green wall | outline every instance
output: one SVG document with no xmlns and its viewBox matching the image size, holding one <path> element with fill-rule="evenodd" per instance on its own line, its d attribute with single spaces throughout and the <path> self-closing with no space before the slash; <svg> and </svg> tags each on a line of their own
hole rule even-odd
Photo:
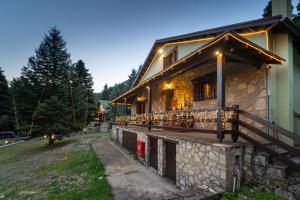
<svg viewBox="0 0 300 200">
<path fill-rule="evenodd" d="M 269 92 L 270 96 L 269 113 L 270 121 L 273 121 L 280 126 L 291 131 L 294 131 L 294 122 L 293 118 L 294 102 L 294 93 L 293 84 L 294 86 L 293 78 L 294 80 L 293 73 L 294 64 L 293 55 L 293 47 L 292 38 L 286 33 L 273 35 L 271 40 L 270 49 L 276 54 L 280 56 L 286 60 L 282 65 L 272 65 L 272 67 L 269 71 L 268 78 Z M 284 137 L 280 137 L 286 142 L 292 144 L 292 142 Z"/>
<path fill-rule="evenodd" d="M 296 49 L 294 47 L 294 110 L 298 113 L 300 113 L 300 55 Z M 300 119 L 294 118 L 294 127 L 295 133 L 299 134 L 300 136 Z"/>
<path fill-rule="evenodd" d="M 160 72 L 163 68 L 163 57 L 167 55 L 168 55 L 169 51 L 177 45 L 178 47 L 178 59 L 182 58 L 193 51 L 202 46 L 206 43 L 210 41 L 208 40 L 204 41 L 202 41 L 186 43 L 174 44 L 166 45 L 162 48 L 163 52 L 162 54 L 157 54 L 153 61 L 146 72 L 141 81 L 144 81 L 148 79 L 152 76 Z M 266 38 L 265 33 L 260 33 L 258 34 L 249 36 L 245 37 L 245 38 L 258 45 L 264 48 L 266 48 Z"/>
</svg>

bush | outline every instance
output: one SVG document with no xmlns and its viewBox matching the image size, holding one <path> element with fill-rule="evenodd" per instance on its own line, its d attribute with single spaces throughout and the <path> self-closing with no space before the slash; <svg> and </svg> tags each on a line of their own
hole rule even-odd
<svg viewBox="0 0 300 200">
<path fill-rule="evenodd" d="M 242 198 L 241 199 L 256 200 L 284 200 L 284 198 L 279 197 L 272 193 L 273 192 L 261 191 L 256 191 L 252 190 L 249 186 L 243 186 L 236 192 L 227 192 L 223 193 L 221 200 L 237 200 L 241 198 L 238 197 L 240 196 L 244 197 Z"/>
</svg>

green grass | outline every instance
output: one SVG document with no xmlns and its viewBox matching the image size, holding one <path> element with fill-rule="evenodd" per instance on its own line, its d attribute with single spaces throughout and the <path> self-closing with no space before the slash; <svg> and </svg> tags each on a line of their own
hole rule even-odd
<svg viewBox="0 0 300 200">
<path fill-rule="evenodd" d="M 37 139 L 0 149 L 0 198 L 7 199 L 55 199 L 59 200 L 72 199 L 70 200 L 95 199 L 108 200 L 113 199 L 113 194 L 104 174 L 104 168 L 97 157 L 90 145 L 91 141 L 99 138 L 99 135 L 94 134 L 92 135 L 77 136 L 65 139 L 59 143 L 52 147 L 47 146 L 46 141 Z"/>
<path fill-rule="evenodd" d="M 237 200 L 241 199 L 254 200 L 286 200 L 283 198 L 279 197 L 274 194 L 270 192 L 264 191 L 252 191 L 250 187 L 246 186 L 242 186 L 239 191 L 235 192 L 225 192 L 222 197 L 221 200 Z"/>
</svg>

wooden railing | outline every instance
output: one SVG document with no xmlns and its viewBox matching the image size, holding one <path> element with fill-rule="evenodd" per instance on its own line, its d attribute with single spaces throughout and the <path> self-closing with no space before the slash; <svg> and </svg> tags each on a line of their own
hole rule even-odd
<svg viewBox="0 0 300 200">
<path fill-rule="evenodd" d="M 275 145 L 300 158 L 300 151 L 282 140 L 283 136 L 296 143 L 300 144 L 300 136 L 279 126 L 274 123 L 271 123 L 255 115 L 240 109 L 236 104 L 232 108 L 222 108 L 222 133 L 227 134 L 231 134 L 232 141 L 237 142 L 238 138 L 240 137 L 253 144 L 257 147 L 266 152 L 276 159 L 281 161 L 293 168 L 300 169 L 300 165 L 287 158 L 261 141 L 262 138 L 270 143 Z M 179 110 L 160 113 L 155 113 L 134 115 L 123 117 L 116 117 L 115 122 L 116 125 L 127 125 L 147 127 L 151 132 L 151 128 L 159 128 L 175 130 L 185 132 L 193 132 L 212 133 L 216 134 L 219 133 L 217 129 L 217 118 L 218 108 L 208 108 L 210 109 L 193 110 L 185 111 Z M 251 134 L 243 132 L 245 130 Z M 256 125 L 260 123 L 260 127 Z"/>
<path fill-rule="evenodd" d="M 275 150 L 269 147 L 263 143 L 255 136 L 258 136 L 275 145 L 300 158 L 300 151 L 292 146 L 288 143 L 284 142 L 281 138 L 284 136 L 289 140 L 295 143 L 300 143 L 300 136 L 279 126 L 274 123 L 271 123 L 253 114 L 247 112 L 243 110 L 239 109 L 238 114 L 239 117 L 233 120 L 233 123 L 237 124 L 237 126 L 240 126 L 251 132 L 251 134 L 246 134 L 241 131 L 239 127 L 237 128 L 238 134 L 241 137 L 269 154 L 273 157 L 285 163 L 291 167 L 295 168 L 300 169 L 300 166 Z M 255 122 L 263 126 L 259 128 L 245 121 L 250 121 Z M 241 120 L 239 116 L 242 116 L 249 119 L 249 120 Z M 268 134 L 265 130 L 271 130 L 272 135 Z"/>
<path fill-rule="evenodd" d="M 217 121 L 217 115 L 218 109 L 214 107 L 214 108 L 203 109 L 191 110 L 183 111 L 185 110 L 178 110 L 159 113 L 142 114 L 136 115 L 132 115 L 124 117 L 116 117 L 115 122 L 116 125 L 128 125 L 148 127 L 150 131 L 152 127 L 153 128 L 160 128 L 177 130 L 182 131 L 190 131 L 212 133 L 217 133 L 216 125 Z M 231 128 L 230 124 L 235 112 L 230 108 L 223 108 L 223 114 L 224 130 L 226 127 L 229 132 Z"/>
</svg>

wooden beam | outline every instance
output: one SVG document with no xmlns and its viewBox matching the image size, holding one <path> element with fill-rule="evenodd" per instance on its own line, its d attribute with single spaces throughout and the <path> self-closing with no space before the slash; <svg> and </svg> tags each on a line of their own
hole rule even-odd
<svg viewBox="0 0 300 200">
<path fill-rule="evenodd" d="M 149 118 L 148 123 L 148 129 L 150 132 L 152 123 L 151 121 L 150 116 L 149 114 L 152 112 L 152 88 L 149 86 L 145 87 L 147 88 L 147 113 Z"/>
<path fill-rule="evenodd" d="M 147 114 L 150 114 L 152 111 L 152 88 L 149 86 L 147 86 L 147 106 L 148 106 L 147 110 Z"/>
<path fill-rule="evenodd" d="M 113 109 L 114 115 L 113 114 L 114 118 L 115 119 L 113 119 L 115 123 L 116 113 L 116 108 L 117 104 L 115 102 L 114 104 L 114 111 Z"/>
<path fill-rule="evenodd" d="M 261 63 L 255 61 L 255 59 L 248 58 L 243 56 L 237 55 L 233 53 L 224 53 L 225 56 L 232 59 L 240 62 L 245 64 L 249 64 L 254 66 L 257 67 L 261 66 Z M 238 51 L 234 51 L 237 52 L 238 54 Z"/>
<path fill-rule="evenodd" d="M 221 54 L 217 55 L 217 106 L 218 110 L 217 117 L 217 137 L 221 143 L 224 137 L 223 128 L 224 128 L 222 124 L 223 109 L 225 106 L 225 86 L 224 69 L 224 55 Z"/>
<path fill-rule="evenodd" d="M 124 98 L 125 104 L 124 113 L 126 117 L 127 115 L 127 98 L 126 97 Z"/>
</svg>

